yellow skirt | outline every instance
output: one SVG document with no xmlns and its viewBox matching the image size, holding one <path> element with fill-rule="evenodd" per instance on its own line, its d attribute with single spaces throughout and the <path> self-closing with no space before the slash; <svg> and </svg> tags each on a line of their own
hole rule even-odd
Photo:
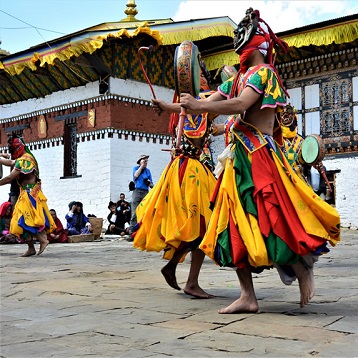
<svg viewBox="0 0 358 358">
<path fill-rule="evenodd" d="M 236 182 L 237 178 L 234 166 L 234 155 L 230 155 L 226 160 L 225 167 L 208 228 L 203 240 L 199 246 L 205 254 L 218 264 L 216 254 L 219 235 L 228 229 L 230 219 L 233 222 L 247 251 L 247 261 L 252 267 L 270 266 L 272 261 L 267 252 L 266 239 L 260 229 L 259 218 L 251 213 L 245 211 L 241 199 L 243 193 L 239 193 Z M 340 218 L 338 212 L 314 193 L 312 189 L 294 172 L 284 157 L 280 158 L 272 150 L 271 152 L 274 162 L 286 192 L 297 216 L 305 232 L 313 237 L 317 237 L 329 242 L 333 247 L 340 239 Z M 236 146 L 242 144 L 238 142 L 233 145 L 231 150 L 235 152 Z M 234 255 L 232 241 L 230 247 L 232 256 Z M 251 154 L 248 153 L 248 161 L 252 160 Z M 296 234 L 295 240 L 301 240 Z"/>
<path fill-rule="evenodd" d="M 37 182 L 35 186 L 30 189 L 24 189 L 20 187 L 20 195 L 15 205 L 13 214 L 10 225 L 10 232 L 19 237 L 23 237 L 27 235 L 35 235 L 39 232 L 45 230 L 48 234 L 57 228 L 50 213 L 47 204 L 47 199 L 41 190 L 41 182 Z"/>
<path fill-rule="evenodd" d="M 142 201 L 137 208 L 136 212 L 139 225 L 139 228 L 134 237 L 133 246 L 141 250 L 152 251 L 161 251 L 169 246 L 175 249 L 179 247 L 182 242 L 190 242 L 203 235 L 208 225 L 211 214 L 210 205 L 210 196 L 215 186 L 216 180 L 212 173 L 199 160 L 188 158 L 177 157 L 167 165 L 158 182 Z M 201 228 L 203 221 L 205 224 L 205 229 Z M 164 257 L 170 259 L 171 254 Z"/>
</svg>

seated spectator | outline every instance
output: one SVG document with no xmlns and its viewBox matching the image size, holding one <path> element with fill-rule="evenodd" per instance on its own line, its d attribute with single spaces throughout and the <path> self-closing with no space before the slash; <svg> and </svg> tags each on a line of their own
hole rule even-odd
<svg viewBox="0 0 358 358">
<path fill-rule="evenodd" d="M 10 227 L 10 223 L 12 215 L 12 206 L 10 202 L 4 202 L 0 207 L 0 243 L 3 244 L 17 244 L 24 243 L 23 239 L 17 237 L 9 232 Z"/>
<path fill-rule="evenodd" d="M 57 216 L 56 211 L 53 209 L 49 209 L 50 213 L 56 225 L 56 229 L 52 232 L 49 234 L 47 234 L 47 238 L 50 243 L 65 243 L 68 241 L 67 230 L 65 230 L 60 220 Z"/>
<path fill-rule="evenodd" d="M 65 218 L 67 223 L 68 236 L 74 235 L 89 234 L 93 232 L 93 229 L 87 217 L 83 212 L 83 204 L 80 202 L 71 201 L 69 205 L 70 211 L 66 214 Z"/>
<path fill-rule="evenodd" d="M 109 215 L 107 217 L 109 224 L 107 231 L 104 233 L 107 235 L 119 235 L 123 236 L 130 233 L 129 232 L 125 227 L 125 218 L 121 210 L 117 211 L 118 209 L 116 203 L 110 201 L 108 207 L 110 211 Z"/>
<path fill-rule="evenodd" d="M 125 200 L 125 194 L 121 192 L 119 201 L 117 201 L 117 209 L 118 213 L 120 210 L 124 216 L 125 220 L 125 222 L 129 224 L 130 223 L 131 215 L 131 209 L 130 204 L 129 202 Z"/>
</svg>

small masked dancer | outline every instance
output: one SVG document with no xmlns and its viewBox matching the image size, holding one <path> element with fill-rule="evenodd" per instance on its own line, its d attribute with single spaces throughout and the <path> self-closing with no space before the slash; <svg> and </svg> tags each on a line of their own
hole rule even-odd
<svg viewBox="0 0 358 358">
<path fill-rule="evenodd" d="M 36 251 L 34 244 L 34 240 L 40 241 L 39 255 L 44 251 L 49 242 L 45 234 L 52 232 L 56 227 L 48 208 L 47 203 L 47 199 L 41 189 L 41 181 L 39 175 L 39 170 L 37 161 L 23 140 L 15 134 L 10 134 L 8 140 L 9 151 L 13 159 L 9 159 L 9 164 L 4 164 L 13 168 L 9 175 L 0 180 L 0 185 L 10 184 L 15 178 L 20 186 L 20 193 L 14 208 L 10 225 L 10 232 L 19 238 L 25 240 L 28 245 L 28 250 L 21 256 L 25 257 L 35 255 Z"/>
<path fill-rule="evenodd" d="M 180 290 L 176 277 L 176 270 L 178 263 L 183 261 L 188 252 L 192 251 L 190 269 L 183 293 L 199 298 L 208 298 L 213 297 L 199 286 L 198 277 L 205 255 L 198 247 L 206 231 L 211 213 L 210 206 L 210 196 L 214 189 L 216 180 L 212 172 L 212 161 L 210 157 L 210 151 L 207 145 L 213 128 L 213 121 L 216 116 L 205 113 L 194 115 L 188 114 L 184 121 L 183 133 L 180 143 L 176 143 L 180 106 L 176 94 L 173 103 L 168 103 L 161 101 L 160 111 L 170 115 L 169 131 L 173 136 L 171 155 L 171 160 L 163 172 L 158 182 L 140 204 L 137 209 L 139 228 L 135 233 L 133 246 L 141 250 L 164 252 L 163 257 L 169 261 L 161 270 L 166 281 L 172 288 Z M 208 80 L 210 74 L 201 61 L 201 81 L 199 99 L 208 97 L 214 92 L 209 89 Z"/>
</svg>

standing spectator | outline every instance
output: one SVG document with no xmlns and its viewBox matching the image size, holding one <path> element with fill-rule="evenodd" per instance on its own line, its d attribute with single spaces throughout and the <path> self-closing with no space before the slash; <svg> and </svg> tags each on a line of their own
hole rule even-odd
<svg viewBox="0 0 358 358">
<path fill-rule="evenodd" d="M 48 239 L 50 243 L 65 243 L 68 241 L 67 230 L 65 230 L 60 220 L 57 216 L 57 214 L 55 210 L 54 209 L 50 209 L 50 213 L 56 225 L 56 229 L 51 233 L 47 235 L 47 239 Z"/>
<path fill-rule="evenodd" d="M 125 223 L 130 223 L 131 215 L 131 207 L 129 202 L 125 200 L 125 195 L 124 193 L 120 193 L 120 198 L 116 205 L 117 205 L 117 211 L 122 213 L 123 214 L 125 219 Z"/>
<path fill-rule="evenodd" d="M 21 256 L 25 257 L 35 255 L 34 238 L 40 242 L 40 248 L 38 254 L 42 253 L 49 243 L 46 236 L 46 233 L 52 232 L 56 227 L 50 214 L 47 204 L 47 199 L 41 189 L 41 181 L 39 177 L 39 172 L 38 163 L 28 147 L 21 138 L 14 134 L 10 134 L 8 140 L 9 151 L 13 159 L 4 164 L 13 168 L 9 176 L 0 179 L 0 185 L 9 184 L 16 179 L 20 188 L 20 194 L 14 209 L 10 225 L 10 232 L 20 238 L 24 239 L 28 245 L 28 250 Z"/>
<path fill-rule="evenodd" d="M 319 164 L 312 166 L 308 174 L 308 180 L 311 185 L 314 192 L 324 200 L 325 200 L 326 194 L 326 183 L 323 176 L 321 172 L 322 171 L 326 172 L 326 168 L 321 164 L 323 163 L 319 163 Z"/>
<path fill-rule="evenodd" d="M 16 237 L 16 236 L 10 233 L 10 225 L 12 214 L 12 206 L 10 202 L 4 202 L 0 207 L 0 243 L 3 244 L 15 244 L 24 243 L 24 240 Z"/>
<path fill-rule="evenodd" d="M 75 235 L 85 234 L 89 234 L 93 232 L 93 229 L 87 217 L 83 212 L 83 204 L 80 202 L 73 201 L 69 203 L 69 207 L 70 211 L 65 216 L 67 223 L 68 236 Z"/>
<path fill-rule="evenodd" d="M 149 155 L 141 155 L 137 162 L 137 166 L 133 167 L 133 180 L 135 183 L 135 188 L 132 195 L 131 212 L 130 229 L 130 233 L 135 232 L 135 227 L 137 223 L 136 209 L 142 200 L 149 192 L 149 188 L 153 188 L 153 182 L 152 175 L 150 171 L 147 167 Z M 132 241 L 134 239 L 128 239 Z"/>
</svg>

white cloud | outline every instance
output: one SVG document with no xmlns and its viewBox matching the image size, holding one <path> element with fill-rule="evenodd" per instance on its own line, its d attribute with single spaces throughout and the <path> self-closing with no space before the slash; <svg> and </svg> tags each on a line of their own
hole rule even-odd
<svg viewBox="0 0 358 358">
<path fill-rule="evenodd" d="M 252 7 L 259 10 L 262 18 L 268 23 L 274 32 L 278 32 L 288 30 L 323 21 L 333 19 L 352 14 L 358 13 L 358 2 L 354 1 L 273 1 L 247 1 L 205 0 L 189 0 L 181 2 L 178 11 L 173 17 L 174 21 L 224 16 L 229 16 L 234 22 L 238 23 L 243 17 L 247 8 Z"/>
</svg>

